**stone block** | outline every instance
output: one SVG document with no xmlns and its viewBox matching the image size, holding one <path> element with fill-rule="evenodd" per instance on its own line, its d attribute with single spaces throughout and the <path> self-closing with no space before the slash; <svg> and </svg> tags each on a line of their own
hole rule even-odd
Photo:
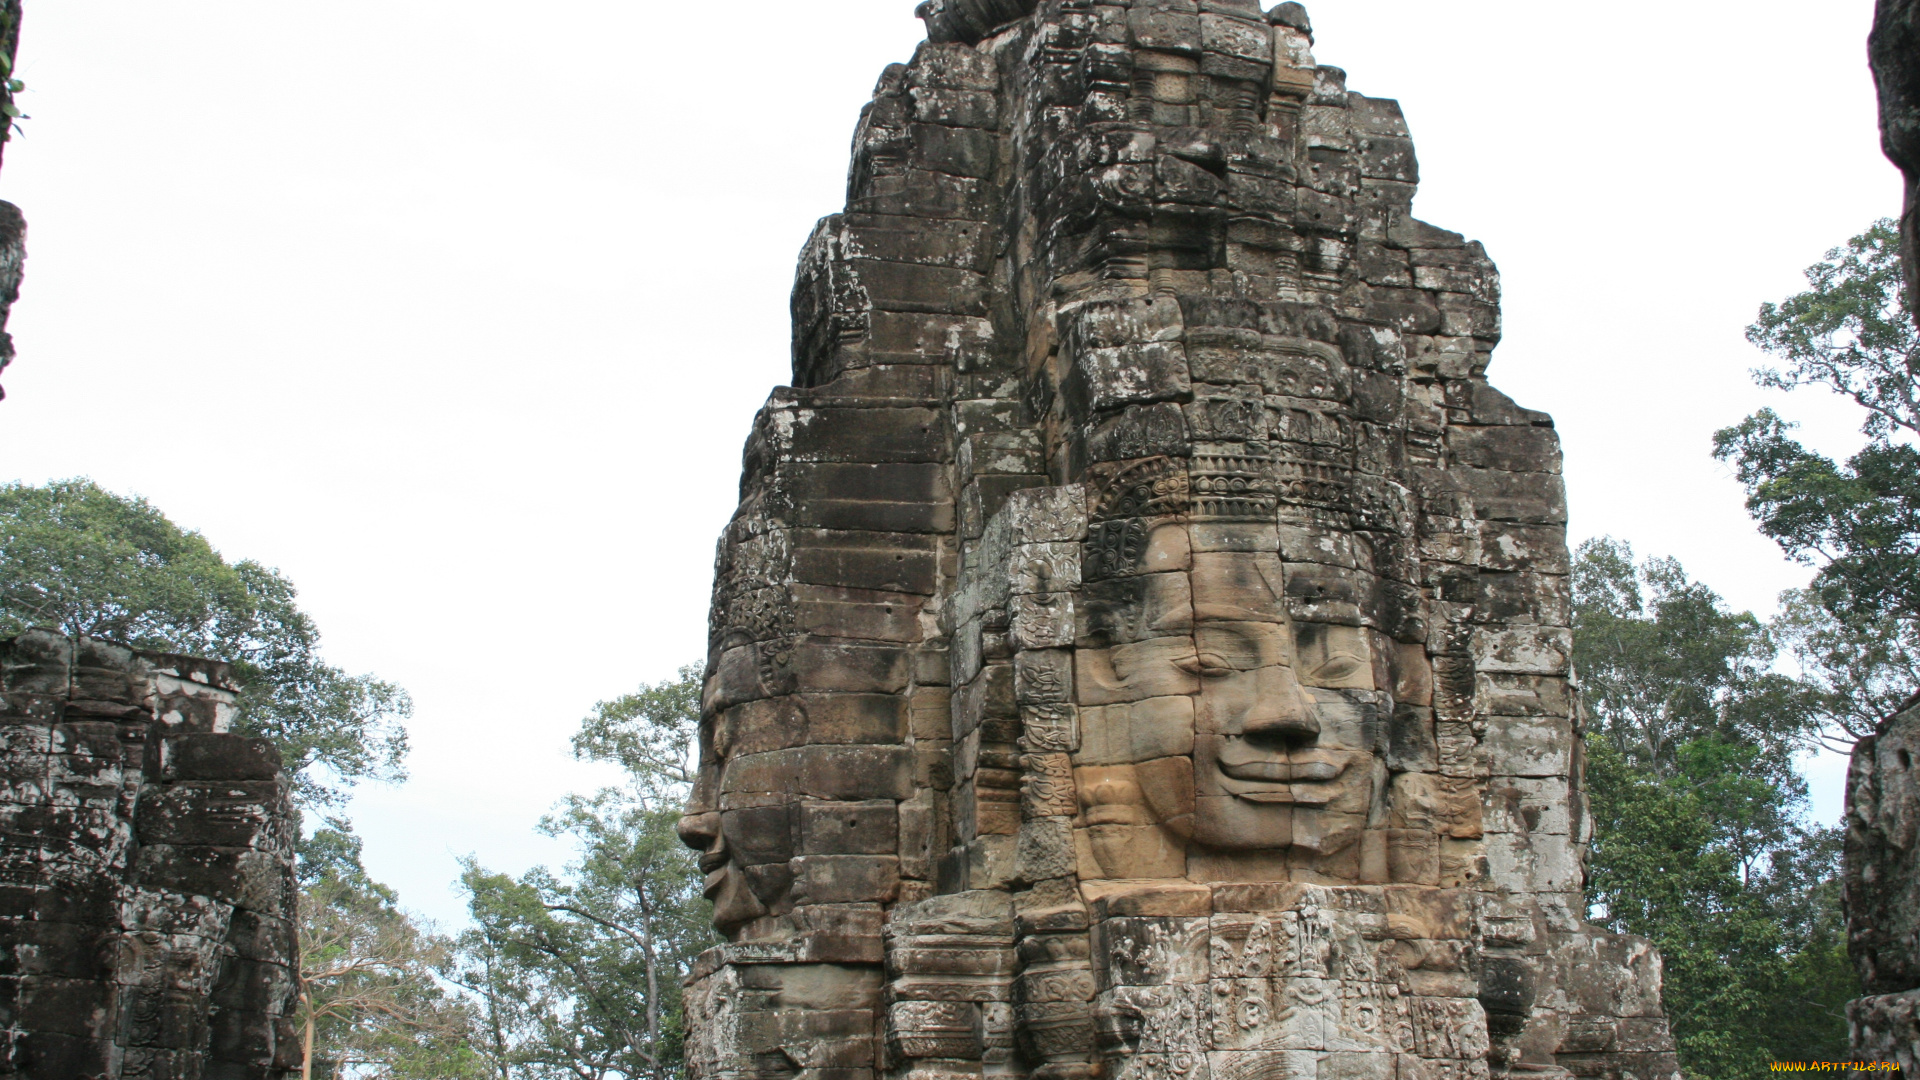
<svg viewBox="0 0 1920 1080">
<path fill-rule="evenodd" d="M 137 817 L 137 835 L 143 844 L 195 844 L 253 848 L 272 852 L 292 839 L 284 832 L 290 811 L 284 804 L 289 794 L 289 786 L 278 780 L 233 782 L 184 781 L 155 789 L 142 798 Z"/>
<path fill-rule="evenodd" d="M 1572 755 L 1575 743 L 1571 720 L 1563 716 L 1537 715 L 1533 716 L 1487 716 L 1483 748 L 1496 772 L 1517 777 L 1566 777 L 1572 772 Z"/>
<path fill-rule="evenodd" d="M 991 129 L 997 126 L 999 117 L 997 97 L 990 92 L 955 90 L 927 87 L 913 87 L 909 92 L 913 105 L 914 118 L 925 123 L 963 127 Z"/>
<path fill-rule="evenodd" d="M 804 644 L 793 647 L 789 668 L 793 675 L 793 688 L 803 692 L 897 694 L 906 687 L 911 673 L 911 653 L 905 649 L 887 645 L 825 644 Z"/>
<path fill-rule="evenodd" d="M 1095 412 L 1154 402 L 1179 400 L 1192 392 L 1185 348 L 1176 342 L 1149 342 L 1104 348 L 1094 348 L 1075 354 L 1070 375 L 1062 391 L 1078 412 Z"/>
<path fill-rule="evenodd" d="M 1068 648 L 1023 651 L 1016 656 L 1013 667 L 1015 700 L 1021 705 L 1042 705 L 1065 704 L 1072 699 L 1074 687 L 1073 669 L 1074 655 Z"/>
<path fill-rule="evenodd" d="M 1480 540 L 1478 562 L 1485 569 L 1508 572 L 1526 570 L 1557 575 L 1570 573 L 1570 557 L 1567 549 L 1565 529 L 1561 526 L 1526 526 L 1503 522 L 1479 522 Z"/>
<path fill-rule="evenodd" d="M 889 1007 L 887 1019 L 887 1041 L 893 1052 L 903 1058 L 932 1058 L 978 1060 L 984 1049 L 978 1029 L 978 1006 L 970 1002 L 908 1001 L 896 1003 Z"/>
<path fill-rule="evenodd" d="M 1071 820 L 1051 818 L 1040 820 L 1030 820 L 1021 824 L 1018 836 L 1015 873 L 1017 880 L 1030 883 L 1066 877 L 1074 873 L 1077 861 Z"/>
<path fill-rule="evenodd" d="M 1562 627 L 1571 625 L 1571 583 L 1569 577 L 1534 573 L 1502 573 L 1484 571 L 1474 577 L 1473 620 L 1483 624 L 1511 623 Z"/>
<path fill-rule="evenodd" d="M 911 797 L 913 760 L 910 748 L 893 746 L 810 746 L 744 756 L 731 763 L 723 776 L 722 797 L 759 793 L 778 793 L 833 800 L 905 799 Z"/>
<path fill-rule="evenodd" d="M 1108 883 L 1097 888 L 1083 886 L 1083 894 L 1091 905 L 1095 922 L 1118 917 L 1199 917 L 1211 915 L 1214 890 L 1208 886 L 1176 881 L 1157 882 L 1128 881 Z"/>
<path fill-rule="evenodd" d="M 938 462 L 946 458 L 948 434 L 944 418 L 937 410 L 923 407 L 876 408 L 832 408 L 814 407 L 794 410 L 787 453 L 797 462 L 899 463 Z M 884 234 L 890 237 L 924 239 L 926 233 L 901 231 Z M 877 236 L 872 230 L 863 230 L 863 238 L 871 243 Z"/>
<path fill-rule="evenodd" d="M 1082 714 L 1082 749 L 1075 759 L 1083 765 L 1127 764 L 1192 754 L 1195 729 L 1194 698 L 1186 696 L 1170 696 L 1087 709 Z"/>
<path fill-rule="evenodd" d="M 161 740 L 161 779 L 189 781 L 272 781 L 279 775 L 281 768 L 280 754 L 269 741 L 226 734 L 205 733 L 174 736 Z"/>
<path fill-rule="evenodd" d="M 1911 884 L 1920 878 L 1920 790 L 1913 764 L 1920 759 L 1920 709 L 1910 709 L 1888 719 L 1874 735 L 1857 743 L 1848 774 L 1844 890 L 1849 930 L 1849 948 L 1863 988 L 1868 994 L 1896 994 L 1920 986 L 1920 899 Z"/>
<path fill-rule="evenodd" d="M 1904 1074 L 1920 1064 L 1920 988 L 1898 993 L 1863 997 L 1848 1004 L 1850 1044 L 1854 1060 L 1897 1063 Z"/>
<path fill-rule="evenodd" d="M 1482 519 L 1543 526 L 1566 526 L 1566 507 L 1563 486 L 1556 480 L 1543 479 L 1539 474 L 1510 472 L 1494 469 L 1463 468 L 1451 470 L 1472 499 L 1477 516 Z"/>
<path fill-rule="evenodd" d="M 1073 644 L 1075 637 L 1075 617 L 1071 592 L 1015 596 L 1010 600 L 1011 638 L 1016 648 L 1024 650 L 1036 650 L 1064 648 Z"/>
<path fill-rule="evenodd" d="M 1481 672 L 1547 676 L 1564 676 L 1571 670 L 1572 632 L 1570 628 L 1522 626 L 1496 630 L 1484 628 L 1475 631 L 1472 648 L 1477 669 Z"/>
<path fill-rule="evenodd" d="M 293 899 L 290 881 L 282 874 L 289 861 L 285 852 L 267 852 L 241 847 L 153 844 L 140 847 L 133 875 L 144 888 L 215 898 L 261 914 L 278 915 L 286 913 Z"/>
<path fill-rule="evenodd" d="M 1387 765 L 1391 770 L 1403 772 L 1433 772 L 1439 769 L 1439 751 L 1433 709 L 1399 704 L 1394 710 L 1388 732 Z"/>
<path fill-rule="evenodd" d="M 1017 836 L 1009 834 L 979 836 L 967 842 L 965 852 L 969 886 L 973 888 L 1008 889 L 1019 879 L 1017 848 Z"/>
<path fill-rule="evenodd" d="M 800 852 L 809 855 L 846 854 L 870 855 L 893 854 L 899 849 L 899 825 L 898 804 L 888 799 L 856 803 L 807 803 L 799 806 Z"/>
<path fill-rule="evenodd" d="M 899 885 L 899 859 L 893 856 L 861 855 L 805 855 L 791 860 L 793 874 L 792 894 L 795 904 L 839 904 L 873 902 L 884 903 L 894 899 Z"/>
<path fill-rule="evenodd" d="M 1490 783 L 1486 800 L 1485 828 L 1489 832 L 1532 834 L 1572 835 L 1573 830 L 1573 814 L 1570 795 L 1571 778 L 1563 774 L 1553 774 L 1543 778 L 1516 776 L 1496 776 Z"/>
<path fill-rule="evenodd" d="M 1023 730 L 1021 741 L 1022 748 L 1033 751 L 1071 753 L 1082 749 L 1080 715 L 1077 707 L 1070 704 L 1035 704 L 1021 707 Z"/>
<path fill-rule="evenodd" d="M 1021 786 L 1022 818 L 1030 825 L 1040 819 L 1069 819 L 1077 816 L 1079 809 L 1071 757 L 1065 753 L 1025 754 L 1021 760 L 1023 768 Z M 1071 872 L 1071 837 L 1064 837 L 1063 841 L 1069 862 L 1066 872 Z M 1052 877 L 1064 877 L 1064 873 L 1027 878 L 1037 882 Z"/>
<path fill-rule="evenodd" d="M 1571 714 L 1571 700 L 1566 678 L 1562 676 L 1517 675 L 1484 673 L 1477 676 L 1474 704 L 1475 713 L 1481 716 L 1536 717 L 1565 717 Z"/>
</svg>

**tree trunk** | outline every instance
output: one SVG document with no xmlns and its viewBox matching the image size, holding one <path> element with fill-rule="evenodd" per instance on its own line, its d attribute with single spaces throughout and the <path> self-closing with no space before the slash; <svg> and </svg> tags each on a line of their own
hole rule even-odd
<svg viewBox="0 0 1920 1080">
<path fill-rule="evenodd" d="M 315 1027 L 311 999 L 304 993 L 301 998 L 307 1014 L 305 1021 L 303 1040 L 302 1080 L 311 1080 L 311 1076 L 314 1048 Z"/>
</svg>

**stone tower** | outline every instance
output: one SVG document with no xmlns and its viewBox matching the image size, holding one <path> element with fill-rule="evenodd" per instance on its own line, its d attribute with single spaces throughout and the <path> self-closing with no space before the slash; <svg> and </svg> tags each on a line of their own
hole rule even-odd
<svg viewBox="0 0 1920 1080">
<path fill-rule="evenodd" d="M 1844 901 L 1848 920 L 1849 949 L 1864 996 L 1849 1004 L 1850 1042 L 1855 1061 L 1898 1063 L 1904 1072 L 1920 1068 L 1920 842 L 1920 784 L 1915 781 L 1914 763 L 1920 747 L 1920 707 L 1910 707 L 1885 721 L 1874 735 L 1859 741 L 1852 755 L 1847 787 Z"/>
<path fill-rule="evenodd" d="M 0 646 L 0 852 L 0 1080 L 279 1080 L 300 1070 L 301 1045 L 293 1024 L 297 977 L 294 846 L 300 827 L 278 751 L 268 742 L 229 731 L 238 690 L 226 664 L 129 649 L 109 642 L 33 630 Z"/>
<path fill-rule="evenodd" d="M 1348 91 L 1344 71 L 1315 64 L 1308 13 L 1292 2 L 1264 13 L 1253 0 L 933 0 L 920 8 L 930 35 L 911 63 L 888 68 L 857 127 L 846 211 L 822 221 L 802 254 L 793 300 L 793 387 L 776 390 L 747 444 L 741 504 L 718 549 L 699 781 L 681 831 L 702 857 L 724 944 L 702 957 L 689 987 L 689 1065 L 696 1080 L 1032 1077 L 1036 1080 L 1460 1080 L 1489 1076 L 1677 1077 L 1652 949 L 1583 924 L 1584 811 L 1578 718 L 1569 685 L 1570 593 L 1558 443 L 1548 416 L 1517 407 L 1484 379 L 1500 328 L 1497 273 L 1479 245 L 1413 218 L 1416 158 L 1398 105 Z"/>
</svg>

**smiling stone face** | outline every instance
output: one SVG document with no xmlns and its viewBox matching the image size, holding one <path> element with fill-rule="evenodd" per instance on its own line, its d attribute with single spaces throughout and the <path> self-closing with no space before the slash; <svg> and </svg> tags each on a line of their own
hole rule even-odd
<svg viewBox="0 0 1920 1080">
<path fill-rule="evenodd" d="M 689 1073 L 697 1080 L 908 1080 L 965 1075 L 1054 1080 L 1356 1080 L 1593 1073 L 1672 1078 L 1644 947 L 1579 929 L 1585 824 L 1572 702 L 1565 509 L 1551 422 L 1494 392 L 1484 374 L 1500 332 L 1498 275 L 1481 247 L 1412 217 L 1417 161 L 1397 104 L 1347 91 L 1344 71 L 1315 64 L 1304 11 L 1245 0 L 929 0 L 929 43 L 884 75 L 856 133 L 847 209 L 815 230 L 796 279 L 793 387 L 776 392 L 748 441 L 740 507 L 719 548 L 704 712 L 702 781 L 685 822 L 728 943 L 702 959 L 689 986 Z"/>
<path fill-rule="evenodd" d="M 1284 565 L 1276 551 L 1193 551 L 1196 527 L 1177 521 L 1121 528 L 1145 536 L 1117 575 L 1087 585 L 1077 662 L 1088 749 L 1081 757 L 1094 782 L 1089 813 L 1095 829 L 1160 828 L 1199 854 L 1294 850 L 1318 865 L 1356 845 L 1384 798 L 1384 770 L 1376 750 L 1381 736 L 1372 666 L 1355 628 L 1315 625 L 1303 633 L 1288 615 Z M 1095 839 L 1095 854 L 1115 876 L 1138 876 L 1141 842 L 1123 835 Z M 1255 525 L 1231 528 L 1201 529 L 1201 543 L 1255 546 L 1275 530 Z"/>
</svg>

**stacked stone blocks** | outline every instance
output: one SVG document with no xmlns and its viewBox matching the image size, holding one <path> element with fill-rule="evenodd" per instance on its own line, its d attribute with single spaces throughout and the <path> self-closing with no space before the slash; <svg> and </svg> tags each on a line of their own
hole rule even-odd
<svg viewBox="0 0 1920 1080">
<path fill-rule="evenodd" d="M 1857 743 L 1848 775 L 1844 891 L 1851 956 L 1865 996 L 1848 1004 L 1852 1048 L 1856 1061 L 1898 1062 L 1904 1071 L 1920 1067 L 1920 894 L 1914 886 L 1920 879 L 1920 783 L 1916 783 L 1914 765 L 1920 758 L 1920 708 L 1910 708 L 1890 718 L 1876 734 Z"/>
<path fill-rule="evenodd" d="M 794 297 L 794 388 L 777 390 L 748 443 L 741 503 L 719 551 L 700 780 L 682 834 L 703 852 L 718 923 L 731 940 L 704 959 L 689 991 L 694 1075 L 909 1077 L 1286 1076 L 1675 1075 L 1652 950 L 1585 926 L 1580 732 L 1569 682 L 1570 586 L 1558 444 L 1547 416 L 1517 407 L 1484 380 L 1499 333 L 1498 275 L 1480 246 L 1412 218 L 1417 162 L 1397 104 L 1348 92 L 1344 72 L 1314 63 L 1305 11 L 1232 0 L 931 0 L 928 45 L 883 76 L 857 131 L 846 213 L 825 220 L 803 251 Z"/>
<path fill-rule="evenodd" d="M 0 1077 L 134 1080 L 256 1080 L 298 1069 L 300 1051 L 290 1018 L 296 993 L 293 852 L 298 825 L 278 753 L 268 743 L 228 733 L 236 693 L 225 665 L 128 649 L 102 641 L 34 631 L 0 644 L 0 761 L 7 777 L 0 813 Z"/>
</svg>

